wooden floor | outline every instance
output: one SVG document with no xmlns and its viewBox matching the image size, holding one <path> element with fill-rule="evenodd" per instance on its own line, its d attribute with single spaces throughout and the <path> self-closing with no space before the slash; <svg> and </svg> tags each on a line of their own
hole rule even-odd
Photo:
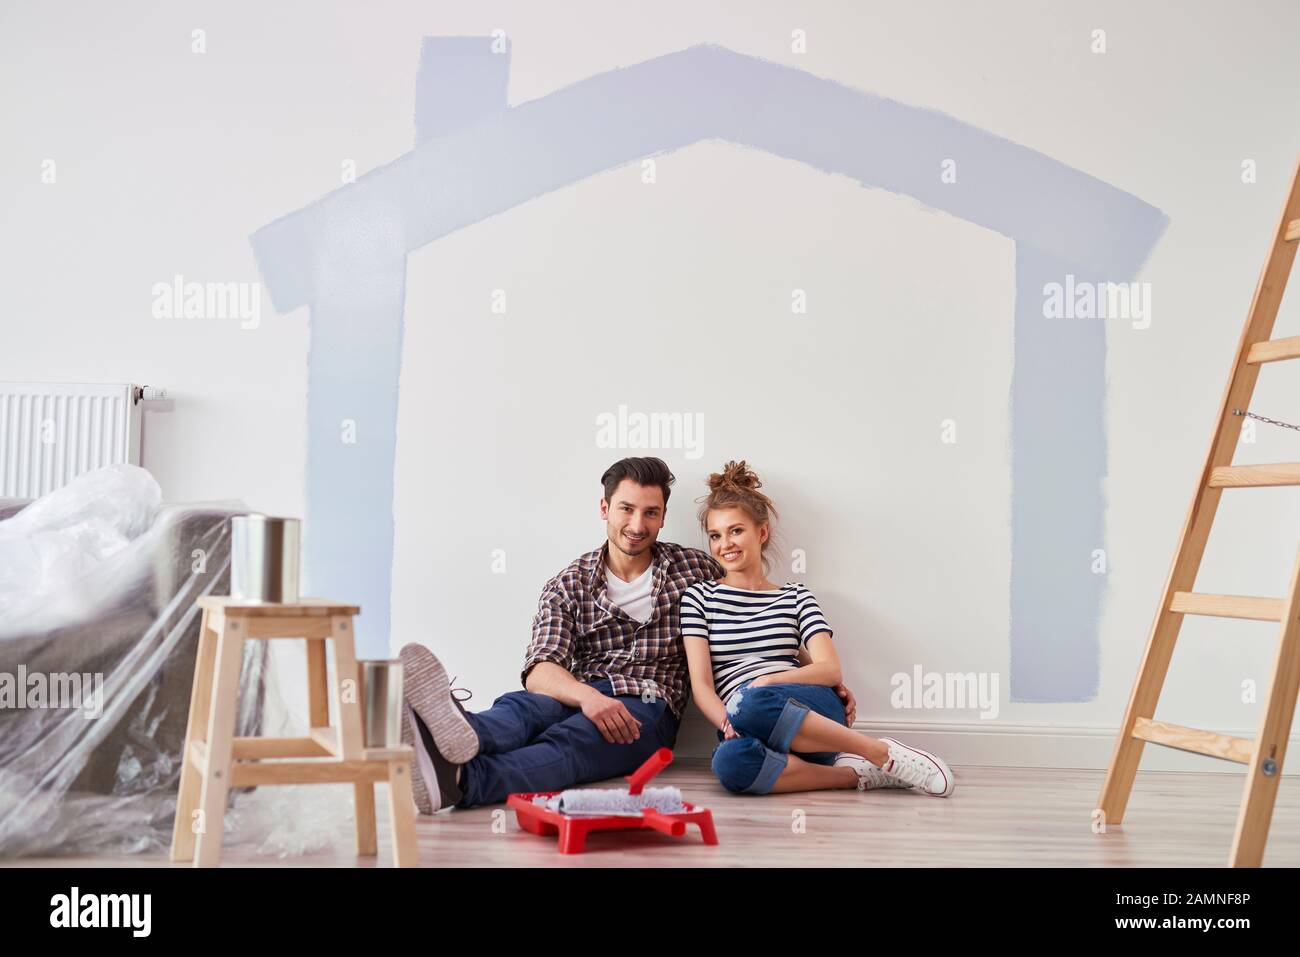
<svg viewBox="0 0 1300 957">
<path fill-rule="evenodd" d="M 713 848 L 702 845 L 694 828 L 681 841 L 654 833 L 593 835 L 582 855 L 559 855 L 554 840 L 524 833 L 503 807 L 448 811 L 417 820 L 421 865 L 433 867 L 497 866 L 560 867 L 621 866 L 999 866 L 1100 867 L 1172 866 L 1221 867 L 1227 859 L 1243 783 L 1239 774 L 1140 772 L 1123 826 L 1093 834 L 1091 818 L 1104 773 L 1100 771 L 958 767 L 956 793 L 943 800 L 904 790 L 840 791 L 754 797 L 728 794 L 719 786 L 704 762 L 682 761 L 655 779 L 681 787 L 687 800 L 712 809 L 721 844 Z M 281 859 L 233 839 L 228 841 L 223 864 L 247 866 L 390 866 L 385 789 L 379 789 L 380 857 L 357 860 L 353 855 L 351 823 L 346 810 L 335 816 L 324 850 Z M 1280 789 L 1265 866 L 1300 866 L 1300 779 L 1286 779 Z M 161 852 L 120 858 L 25 859 L 3 862 L 9 866 L 172 866 Z M 351 788 L 330 799 L 343 809 Z"/>
</svg>

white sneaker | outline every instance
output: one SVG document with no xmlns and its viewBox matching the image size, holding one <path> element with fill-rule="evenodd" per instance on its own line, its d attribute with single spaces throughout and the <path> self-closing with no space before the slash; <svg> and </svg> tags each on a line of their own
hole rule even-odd
<svg viewBox="0 0 1300 957">
<path fill-rule="evenodd" d="M 888 775 L 880 768 L 868 761 L 864 757 L 851 753 L 843 752 L 838 754 L 834 762 L 835 767 L 845 766 L 852 767 L 857 774 L 858 778 L 857 786 L 858 790 L 868 790 L 880 788 L 910 788 L 914 786 Z"/>
<path fill-rule="evenodd" d="M 905 745 L 893 738 L 882 737 L 889 750 L 889 759 L 882 767 L 883 772 L 889 776 L 914 786 L 926 793 L 934 796 L 945 797 L 951 794 L 955 787 L 955 779 L 950 768 L 938 757 L 930 753 Z"/>
</svg>

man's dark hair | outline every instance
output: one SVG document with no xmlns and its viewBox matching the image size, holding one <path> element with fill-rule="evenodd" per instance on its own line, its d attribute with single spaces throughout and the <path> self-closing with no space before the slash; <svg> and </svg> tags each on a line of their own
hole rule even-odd
<svg viewBox="0 0 1300 957">
<path fill-rule="evenodd" d="M 613 495 L 623 479 L 631 479 L 641 486 L 658 485 L 661 489 L 666 507 L 670 494 L 670 487 L 676 480 L 665 461 L 655 457 L 629 457 L 621 460 L 610 466 L 601 477 L 605 500 L 612 503 Z"/>
</svg>

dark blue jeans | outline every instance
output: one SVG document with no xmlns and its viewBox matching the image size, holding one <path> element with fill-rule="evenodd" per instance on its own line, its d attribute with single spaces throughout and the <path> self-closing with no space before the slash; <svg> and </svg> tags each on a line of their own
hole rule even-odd
<svg viewBox="0 0 1300 957">
<path fill-rule="evenodd" d="M 649 703 L 636 696 L 616 696 L 640 725 L 640 737 L 631 744 L 609 743 L 579 708 L 570 707 L 548 696 L 521 690 L 498 697 L 489 710 L 467 715 L 480 740 L 480 753 L 465 765 L 461 784 L 464 794 L 456 806 L 465 808 L 504 802 L 510 793 L 557 791 L 581 784 L 632 773 L 660 748 L 674 746 L 679 722 L 662 696 Z M 590 684 L 605 695 L 614 696 L 611 682 L 606 678 Z"/>
<path fill-rule="evenodd" d="M 753 687 L 746 683 L 728 701 L 728 716 L 732 727 L 741 737 L 728 739 L 718 730 L 719 744 L 713 752 L 712 767 L 724 787 L 733 792 L 759 794 L 769 793 L 788 763 L 791 743 L 809 712 L 814 711 L 844 725 L 846 717 L 842 700 L 831 687 L 802 684 L 784 684 Z M 796 753 L 801 759 L 814 763 L 832 765 L 838 752 Z"/>
</svg>

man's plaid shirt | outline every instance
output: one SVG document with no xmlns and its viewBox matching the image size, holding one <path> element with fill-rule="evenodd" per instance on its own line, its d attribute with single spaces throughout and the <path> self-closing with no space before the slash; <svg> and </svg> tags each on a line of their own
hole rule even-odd
<svg viewBox="0 0 1300 957">
<path fill-rule="evenodd" d="M 695 581 L 720 579 L 725 570 L 702 550 L 661 542 L 652 544 L 653 609 L 645 624 L 630 617 L 606 598 L 606 560 L 609 542 L 575 560 L 544 586 L 533 622 L 533 632 L 520 679 L 525 681 L 534 664 L 545 661 L 561 665 L 583 683 L 610 678 L 615 695 L 644 695 L 646 691 L 665 697 L 673 713 L 680 719 L 689 695 L 689 671 L 680 632 L 679 605 L 682 592 Z"/>
</svg>

